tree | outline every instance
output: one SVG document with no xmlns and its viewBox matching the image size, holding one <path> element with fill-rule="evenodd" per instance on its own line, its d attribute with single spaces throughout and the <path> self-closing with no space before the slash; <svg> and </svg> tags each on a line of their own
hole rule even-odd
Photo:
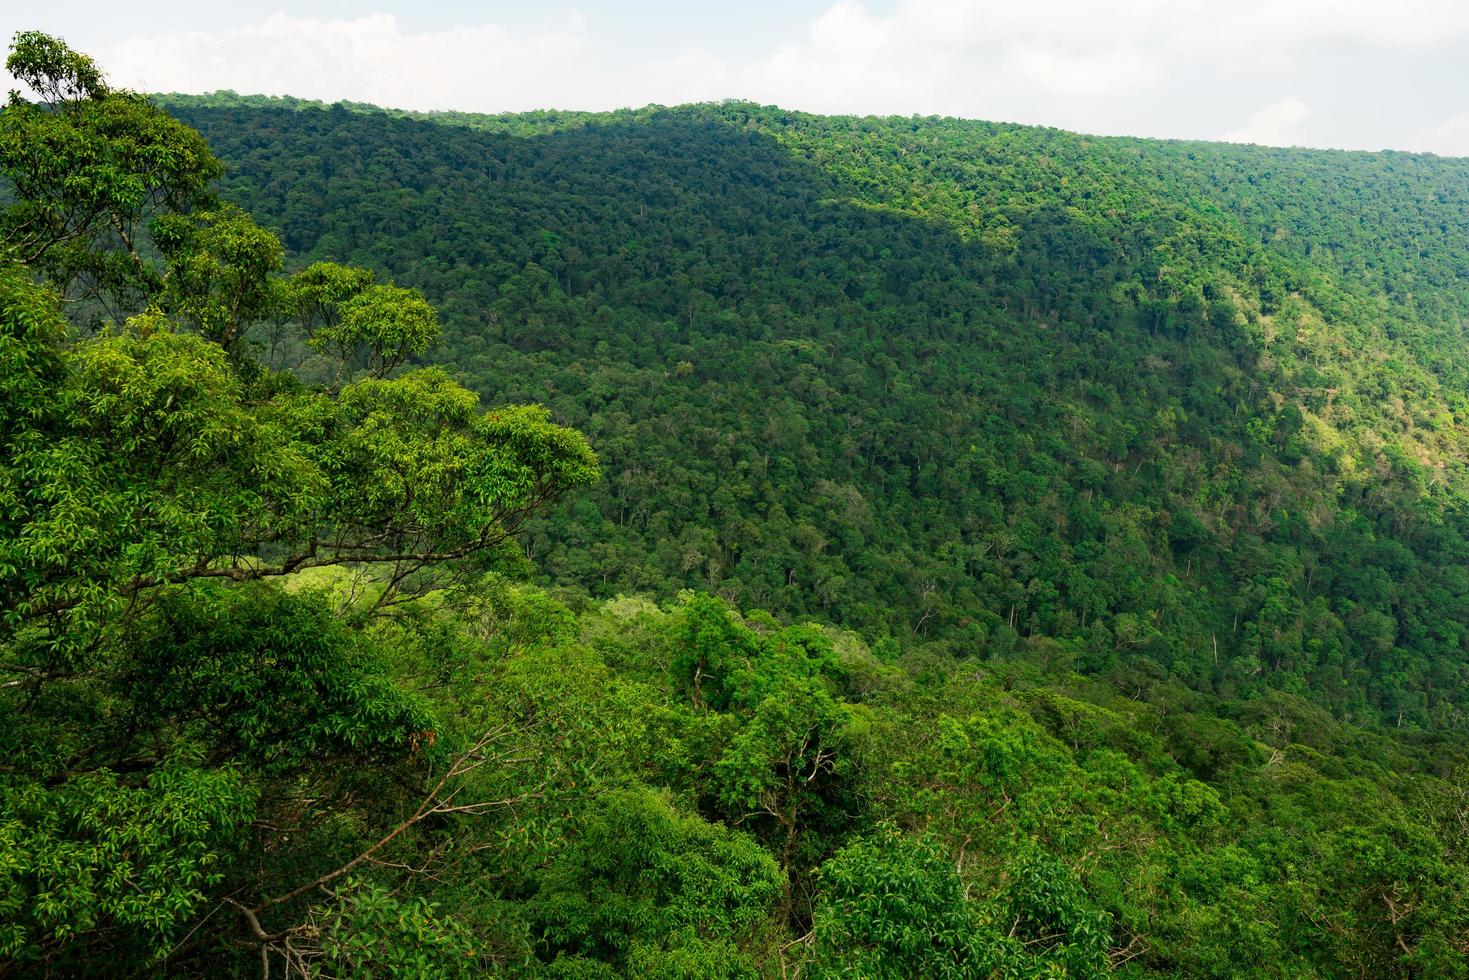
<svg viewBox="0 0 1469 980">
<path fill-rule="evenodd" d="M 312 345 L 335 353 L 344 366 L 361 363 L 371 377 L 381 378 L 402 364 L 411 356 L 424 353 L 438 340 L 440 327 L 436 313 L 418 291 L 387 285 L 369 285 L 342 303 L 338 320 L 319 329 L 310 337 Z"/>
<path fill-rule="evenodd" d="M 108 87 L 97 64 L 55 38 L 36 32 L 16 33 L 6 63 L 7 70 L 43 98 L 41 104 L 29 102 L 13 91 L 0 116 L 0 173 L 15 193 L 0 223 L 0 240 L 15 258 L 48 277 L 66 297 L 88 299 L 116 323 L 137 310 L 158 287 L 162 274 L 149 257 L 149 225 L 153 217 L 187 213 L 208 204 L 213 198 L 212 183 L 223 170 L 198 133 L 174 119 L 142 96 Z"/>
<path fill-rule="evenodd" d="M 887 827 L 877 835 L 850 844 L 821 866 L 822 893 L 816 909 L 811 951 L 812 964 L 818 976 L 856 975 L 887 978 L 919 976 L 956 978 L 994 974 L 1007 957 L 1020 953 L 1019 943 L 998 937 L 980 917 L 978 908 L 966 900 L 962 884 L 942 847 L 932 838 L 904 836 Z"/>
<path fill-rule="evenodd" d="M 768 917 L 780 892 L 780 874 L 771 857 L 746 835 L 675 811 L 668 801 L 649 791 L 611 791 L 600 798 L 580 822 L 574 841 L 543 879 L 531 910 L 553 966 L 568 968 L 575 960 L 599 960 L 645 976 L 731 977 L 757 975 L 753 965 L 738 947 Z"/>
<path fill-rule="evenodd" d="M 376 285 L 345 304 L 340 342 L 365 345 L 374 376 L 333 392 L 256 365 L 243 339 L 282 296 L 279 243 L 237 208 L 197 209 L 217 168 L 196 136 L 144 101 L 106 89 L 90 60 L 41 35 L 23 34 L 12 49 L 11 70 L 62 104 L 12 103 L 0 117 L 0 160 L 16 189 L 0 271 L 0 440 L 0 749 L 0 908 L 7 910 L 0 955 L 59 972 L 130 969 L 172 954 L 210 904 L 234 903 L 265 963 L 283 956 L 289 970 L 307 961 L 291 941 L 322 934 L 313 924 L 266 928 L 268 915 L 301 915 L 302 895 L 335 881 L 421 822 L 503 806 L 458 799 L 461 781 L 496 757 L 491 732 L 449 746 L 430 707 L 387 675 L 383 650 L 334 617 L 324 598 L 273 584 L 300 571 L 350 565 L 376 571 L 380 607 L 435 586 L 416 575 L 492 552 L 540 508 L 598 478 L 597 462 L 585 439 L 533 405 L 480 412 L 477 397 L 435 369 L 383 376 L 436 337 L 437 317 L 416 293 Z M 115 329 L 87 337 L 61 319 L 58 292 L 32 278 L 39 271 L 61 291 L 89 275 L 93 298 L 141 298 L 148 307 Z M 167 261 L 158 276 L 133 230 L 153 212 L 156 244 Z"/>
<path fill-rule="evenodd" d="M 249 215 L 237 208 L 222 205 L 212 210 L 160 216 L 153 225 L 155 243 L 166 258 L 166 272 L 161 304 L 174 321 L 187 326 L 226 350 L 234 349 L 249 326 L 269 315 L 278 295 L 277 281 L 270 277 L 281 268 L 282 247 L 274 235 L 256 225 Z"/>
</svg>

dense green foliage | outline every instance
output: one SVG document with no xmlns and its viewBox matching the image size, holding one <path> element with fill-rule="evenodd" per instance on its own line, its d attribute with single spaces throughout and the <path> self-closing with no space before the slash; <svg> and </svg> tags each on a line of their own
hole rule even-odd
<svg viewBox="0 0 1469 980">
<path fill-rule="evenodd" d="M 170 103 L 230 161 L 227 179 L 197 133 L 106 81 L 92 62 L 45 35 L 18 34 L 8 67 L 44 101 L 12 97 L 0 122 L 0 696 L 0 976 L 1120 977 L 1469 977 L 1469 761 L 1464 756 L 1463 486 L 1458 218 L 1397 200 L 1438 180 L 1451 208 L 1456 163 L 1142 143 L 940 120 L 828 120 L 739 105 L 612 114 L 429 118 L 226 97 Z M 1378 224 L 1296 200 L 1329 185 L 1338 200 L 1382 198 Z"/>
<path fill-rule="evenodd" d="M 1468 164 L 1431 158 L 1094 139 L 1053 131 L 935 119 L 825 119 L 738 104 L 617 113 L 426 119 L 261 100 L 180 98 L 168 103 L 230 161 L 224 191 L 278 229 L 295 261 L 334 259 L 367 265 L 423 289 L 442 309 L 446 334 L 435 358 L 488 399 L 537 400 L 594 440 L 607 465 L 599 488 L 535 527 L 530 546 L 547 582 L 578 583 L 596 595 L 700 588 L 786 616 L 816 616 L 857 629 L 871 641 L 939 640 L 961 655 L 1007 658 L 1041 635 L 1061 640 L 1080 668 L 1101 674 L 1145 656 L 1192 686 L 1231 696 L 1305 690 L 1344 719 L 1461 730 L 1469 697 L 1469 576 L 1465 575 L 1466 360 L 1459 327 L 1469 310 Z"/>
</svg>

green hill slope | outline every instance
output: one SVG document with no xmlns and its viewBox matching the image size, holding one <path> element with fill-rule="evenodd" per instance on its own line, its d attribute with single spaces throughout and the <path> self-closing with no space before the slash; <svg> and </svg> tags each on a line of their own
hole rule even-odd
<svg viewBox="0 0 1469 980">
<path fill-rule="evenodd" d="M 425 290 L 445 315 L 444 364 L 491 400 L 539 400 L 594 439 L 607 465 L 601 488 L 539 527 L 530 544 L 549 579 L 579 582 L 598 595 L 703 588 L 790 616 L 818 616 L 881 637 L 941 640 L 958 653 L 1004 658 L 1045 636 L 1088 672 L 1147 658 L 1199 687 L 1231 694 L 1306 687 L 1344 717 L 1435 727 L 1461 725 L 1466 698 L 1465 423 L 1469 162 L 1399 154 L 1373 155 L 1091 138 L 1050 130 L 936 119 L 828 119 L 738 103 L 614 113 L 426 117 L 222 96 L 168 99 L 169 110 L 205 134 L 227 165 L 226 194 L 278 230 L 296 262 L 332 258 L 369 265 Z"/>
</svg>

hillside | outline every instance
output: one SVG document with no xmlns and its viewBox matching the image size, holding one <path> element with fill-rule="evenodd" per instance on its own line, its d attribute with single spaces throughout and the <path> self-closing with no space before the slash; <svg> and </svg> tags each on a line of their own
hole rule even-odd
<svg viewBox="0 0 1469 980">
<path fill-rule="evenodd" d="M 826 119 L 742 104 L 591 114 L 420 117 L 222 96 L 168 99 L 171 111 L 203 133 L 226 163 L 225 193 L 280 233 L 294 264 L 329 258 L 363 264 L 423 289 L 444 313 L 445 340 L 434 357 L 489 400 L 538 400 L 593 439 L 606 463 L 601 487 L 535 529 L 528 548 L 549 581 L 576 582 L 598 595 L 704 589 L 787 616 L 815 616 L 859 629 L 870 641 L 940 640 L 957 654 L 1004 659 L 1040 636 L 1057 640 L 1054 654 L 1093 674 L 1146 658 L 1194 686 L 1231 695 L 1306 689 L 1344 718 L 1434 728 L 1464 724 L 1469 576 L 1463 573 L 1469 290 L 1469 162 L 1403 154 L 1360 154 L 1080 137 L 1066 132 L 942 119 Z"/>
</svg>

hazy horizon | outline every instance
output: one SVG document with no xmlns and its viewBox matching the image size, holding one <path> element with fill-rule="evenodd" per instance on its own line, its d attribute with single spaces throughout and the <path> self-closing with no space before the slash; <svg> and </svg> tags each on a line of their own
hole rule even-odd
<svg viewBox="0 0 1469 980">
<path fill-rule="evenodd" d="M 234 97 L 241 99 L 261 98 L 329 107 L 336 104 L 367 107 L 387 113 L 412 113 L 415 117 L 459 114 L 490 117 L 540 113 L 595 114 L 720 105 L 729 103 L 743 104 L 831 118 L 882 119 L 941 119 L 975 123 L 1057 130 L 1088 138 L 1125 140 L 1134 139 L 1182 143 L 1253 145 L 1269 149 L 1304 149 L 1323 152 L 1356 154 L 1395 153 L 1430 155 L 1450 159 L 1469 158 L 1469 148 L 1461 153 L 1440 153 L 1430 150 L 1402 150 L 1390 147 L 1363 149 L 1336 147 L 1315 147 L 1302 144 L 1259 144 L 1218 137 L 1185 137 L 1145 136 L 1128 133 L 1101 133 L 1035 122 L 934 113 L 890 113 L 818 112 L 733 96 L 717 99 L 672 103 L 653 102 L 607 109 L 581 109 L 552 105 L 509 110 L 417 109 L 347 98 L 334 100 L 308 98 L 286 93 L 245 92 L 232 89 L 216 89 L 199 92 L 155 91 L 142 93 L 167 103 L 174 98 Z"/>
<path fill-rule="evenodd" d="M 1392 149 L 1469 156 L 1469 5 L 1413 0 L 1394 6 L 1323 0 L 1249 0 L 1239 3 L 1128 0 L 1108 5 L 1056 0 L 1017 4 L 955 0 L 885 0 L 693 6 L 665 2 L 549 4 L 532 13 L 507 3 L 385 1 L 366 6 L 331 0 L 290 0 L 255 13 L 167 1 L 125 8 L 87 0 L 44 15 L 8 9 L 10 29 L 47 30 L 99 59 L 116 84 L 157 93 L 201 94 L 221 89 L 332 102 L 344 100 L 419 111 L 513 112 L 540 109 L 586 111 L 735 99 L 828 115 L 935 115 L 1056 127 L 1090 134 L 1369 150 Z"/>
</svg>

